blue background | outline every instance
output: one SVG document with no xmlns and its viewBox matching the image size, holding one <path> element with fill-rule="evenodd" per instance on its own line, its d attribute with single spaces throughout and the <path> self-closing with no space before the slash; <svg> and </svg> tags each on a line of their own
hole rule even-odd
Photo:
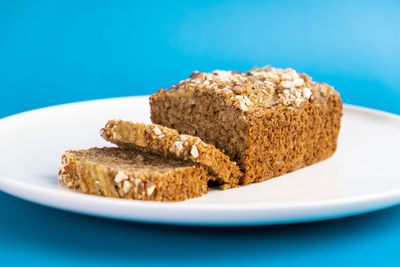
<svg viewBox="0 0 400 267">
<path fill-rule="evenodd" d="M 219 69 L 247 70 L 255 65 L 262 66 L 268 64 L 278 67 L 290 67 L 310 75 L 316 80 L 330 83 L 340 92 L 345 102 L 384 110 L 400 114 L 400 1 L 57 1 L 3 1 L 0 5 L 0 117 L 44 106 L 84 100 L 121 96 L 150 94 L 188 77 L 193 70 L 208 71 Z M 357 217 L 317 223 L 286 226 L 239 228 L 204 228 L 160 226 L 112 221 L 71 214 L 34 205 L 0 193 L 0 266 L 32 265 L 43 266 L 100 265 L 111 266 L 115 264 L 128 265 L 172 264 L 176 266 L 213 264 L 265 266 L 269 264 L 276 266 L 335 266 L 339 265 L 400 266 L 400 207 Z"/>
</svg>

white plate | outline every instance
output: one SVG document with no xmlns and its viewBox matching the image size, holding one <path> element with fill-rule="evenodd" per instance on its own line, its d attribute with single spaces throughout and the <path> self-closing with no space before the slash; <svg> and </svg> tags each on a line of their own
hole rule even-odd
<svg viewBox="0 0 400 267">
<path fill-rule="evenodd" d="M 128 97 L 84 102 L 57 106 L 31 111 L 5 118 L 0 120 L 0 190 L 26 200 L 52 207 L 79 213 L 117 219 L 172 224 L 199 225 L 265 225 L 313 221 L 354 215 L 388 207 L 400 203 L 400 176 L 399 172 L 400 130 L 400 117 L 392 114 L 346 105 L 344 111 L 338 149 L 334 156 L 319 163 L 285 175 L 263 182 L 225 191 L 213 190 L 203 197 L 177 203 L 163 203 L 112 199 L 86 195 L 57 188 L 57 172 L 61 154 L 68 149 L 78 149 L 108 145 L 98 136 L 99 129 L 104 126 L 107 120 L 117 118 L 141 122 L 150 122 L 149 115 L 148 97 Z"/>
</svg>

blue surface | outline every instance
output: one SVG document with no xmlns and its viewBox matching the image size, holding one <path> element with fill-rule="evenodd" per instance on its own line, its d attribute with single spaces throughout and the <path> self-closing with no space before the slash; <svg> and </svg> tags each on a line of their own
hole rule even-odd
<svg viewBox="0 0 400 267">
<path fill-rule="evenodd" d="M 208 71 L 215 69 L 248 70 L 254 65 L 262 66 L 268 64 L 279 67 L 291 67 L 311 75 L 316 80 L 332 84 L 341 94 L 345 102 L 375 108 L 400 114 L 400 1 L 150 1 L 2 1 L 0 6 L 0 117 L 35 108 L 74 101 L 121 96 L 148 94 L 186 78 L 193 70 Z M 199 265 L 256 266 L 344 266 L 349 265 L 378 266 L 399 266 L 400 208 L 396 207 L 367 215 L 332 221 L 286 226 L 238 228 L 203 228 L 148 225 L 105 220 L 67 213 L 35 205 L 0 193 L 0 266 L 71 266 L 160 265 L 186 266 L 190 263 Z"/>
</svg>

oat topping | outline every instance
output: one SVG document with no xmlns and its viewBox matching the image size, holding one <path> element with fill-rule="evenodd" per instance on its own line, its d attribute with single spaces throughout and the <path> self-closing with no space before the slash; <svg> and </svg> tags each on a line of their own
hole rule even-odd
<svg viewBox="0 0 400 267">
<path fill-rule="evenodd" d="M 276 105 L 284 105 L 300 107 L 304 102 L 308 102 L 313 94 L 310 88 L 318 88 L 322 94 L 327 94 L 334 89 L 329 86 L 314 82 L 306 75 L 301 75 L 292 69 L 281 69 L 270 67 L 264 67 L 262 68 L 254 68 L 247 72 L 240 72 L 217 70 L 210 73 L 194 72 L 190 78 L 179 83 L 171 87 L 167 92 L 171 94 L 182 95 L 189 95 L 198 90 L 210 90 L 222 95 L 234 103 L 239 108 L 245 111 L 259 106 L 264 107 L 270 107 Z"/>
<path fill-rule="evenodd" d="M 61 164 L 63 166 L 65 166 L 69 164 L 70 160 L 70 158 L 66 156 L 64 157 L 62 157 Z"/>
<path fill-rule="evenodd" d="M 312 95 L 312 92 L 310 88 L 306 87 L 305 87 L 302 92 L 303 93 L 303 97 L 307 99 L 310 99 Z"/>
<path fill-rule="evenodd" d="M 193 157 L 196 158 L 199 156 L 199 155 L 196 145 L 193 145 L 190 152 Z"/>
<path fill-rule="evenodd" d="M 303 86 L 304 84 L 304 80 L 301 78 L 296 78 L 293 82 L 295 86 Z"/>
<path fill-rule="evenodd" d="M 294 87 L 294 82 L 290 81 L 282 81 L 281 84 L 283 88 L 290 88 Z"/>
<path fill-rule="evenodd" d="M 216 79 L 220 80 L 222 82 L 231 82 L 233 77 L 229 71 L 225 71 L 217 70 L 212 73 L 216 75 Z"/>
<path fill-rule="evenodd" d="M 293 78 L 291 75 L 284 73 L 281 75 L 281 79 L 284 80 L 286 80 L 291 81 Z"/>
<path fill-rule="evenodd" d="M 240 106 L 243 111 L 247 111 L 248 110 L 248 106 L 252 105 L 253 103 L 247 96 L 239 95 L 235 96 L 235 98 L 239 100 L 239 102 Z"/>
<path fill-rule="evenodd" d="M 239 85 L 235 85 L 231 90 L 235 93 L 239 94 L 243 92 L 244 90 L 244 88 L 243 87 Z"/>
<path fill-rule="evenodd" d="M 309 92 L 303 88 L 304 89 L 299 88 L 295 88 L 294 87 L 286 89 L 283 90 L 283 94 L 281 97 L 281 102 L 286 105 L 291 105 L 289 104 L 293 103 L 297 106 L 295 107 L 300 107 L 300 106 L 304 101 L 309 100 L 309 96 L 308 99 L 306 96 Z"/>
<path fill-rule="evenodd" d="M 268 85 L 274 86 L 276 84 L 270 81 L 266 80 L 265 80 L 264 83 Z"/>
<path fill-rule="evenodd" d="M 65 182 L 69 179 L 67 178 L 70 178 L 70 175 L 67 173 L 62 173 L 62 171 L 59 175 L 59 180 Z"/>
<path fill-rule="evenodd" d="M 176 141 L 174 144 L 178 152 L 181 152 L 183 149 L 183 141 Z"/>
<path fill-rule="evenodd" d="M 128 193 L 132 186 L 132 184 L 127 180 L 126 179 L 123 183 L 123 191 L 126 193 Z"/>
<path fill-rule="evenodd" d="M 207 144 L 203 142 L 200 138 L 197 138 L 196 143 L 195 141 L 195 145 L 202 144 L 202 146 L 207 147 Z"/>
<path fill-rule="evenodd" d="M 61 164 L 60 164 L 59 168 L 59 172 L 62 173 L 66 172 L 65 171 L 65 166 L 67 165 Z"/>
<path fill-rule="evenodd" d="M 66 156 L 64 157 L 62 157 L 61 163 L 59 167 L 60 172 L 63 173 L 65 172 L 65 168 L 68 164 L 69 166 L 70 158 Z"/>
<path fill-rule="evenodd" d="M 123 181 L 128 179 L 128 178 L 127 174 L 123 171 L 118 171 L 117 175 L 115 176 L 114 181 L 117 183 L 119 183 Z"/>
<path fill-rule="evenodd" d="M 146 186 L 146 192 L 148 196 L 151 196 L 154 191 L 156 187 L 157 186 L 153 184 L 149 184 L 147 185 Z"/>
<path fill-rule="evenodd" d="M 162 131 L 158 128 L 159 127 L 155 125 L 153 129 L 154 134 L 158 136 L 163 135 Z"/>
</svg>

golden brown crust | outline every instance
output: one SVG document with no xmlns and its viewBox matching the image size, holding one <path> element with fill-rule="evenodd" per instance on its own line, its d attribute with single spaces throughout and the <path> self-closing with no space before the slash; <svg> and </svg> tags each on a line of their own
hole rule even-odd
<svg viewBox="0 0 400 267">
<path fill-rule="evenodd" d="M 139 149 L 163 155 L 169 157 L 175 157 L 180 159 L 193 161 L 209 167 L 213 173 L 217 175 L 216 183 L 223 189 L 234 187 L 238 185 L 240 179 L 243 175 L 236 163 L 231 161 L 227 156 L 213 145 L 207 144 L 197 137 L 189 135 L 180 135 L 176 130 L 154 124 L 148 125 L 118 120 L 110 120 L 107 124 L 101 131 L 101 136 L 105 139 L 121 147 L 132 149 Z"/>
<path fill-rule="evenodd" d="M 198 136 L 208 143 L 213 144 L 218 148 L 225 151 L 231 159 L 237 161 L 245 175 L 239 183 L 244 184 L 262 181 L 297 169 L 324 159 L 332 155 L 336 149 L 342 113 L 342 102 L 338 93 L 330 85 L 314 82 L 305 74 L 301 75 L 290 69 L 284 70 L 269 68 L 263 68 L 244 73 L 225 72 L 221 71 L 206 74 L 196 72 L 191 78 L 180 83 L 167 90 L 160 90 L 150 97 L 151 118 L 154 123 L 173 128 L 184 134 L 189 134 Z M 244 89 L 240 91 L 237 85 Z"/>
<path fill-rule="evenodd" d="M 147 153 L 132 151 L 116 148 L 93 148 L 88 150 L 74 151 L 66 151 L 62 157 L 62 163 L 59 173 L 59 184 L 68 188 L 79 190 L 83 193 L 109 197 L 141 200 L 162 201 L 166 201 L 170 202 L 183 200 L 200 196 L 208 192 L 208 188 L 207 184 L 211 177 L 208 174 L 207 168 L 198 164 L 169 159 Z"/>
</svg>

